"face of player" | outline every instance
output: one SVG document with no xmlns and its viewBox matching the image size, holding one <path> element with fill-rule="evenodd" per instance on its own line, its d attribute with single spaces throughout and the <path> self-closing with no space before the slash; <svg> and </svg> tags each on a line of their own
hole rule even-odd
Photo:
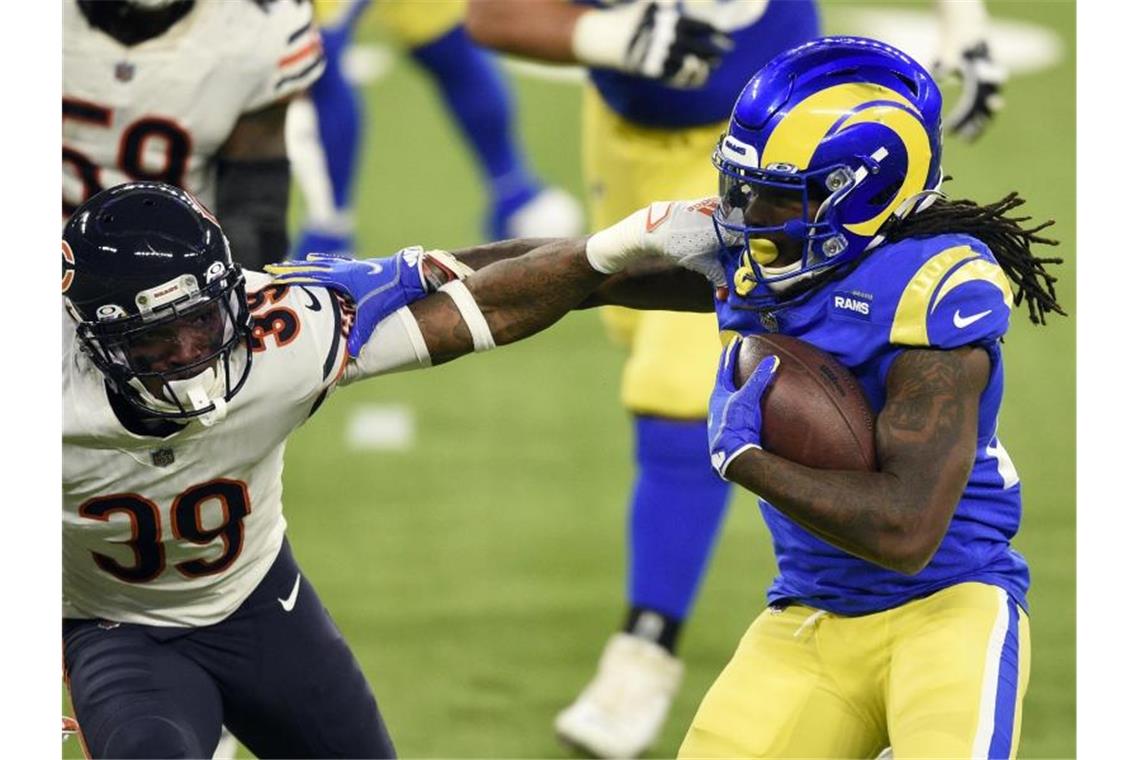
<svg viewBox="0 0 1140 760">
<path fill-rule="evenodd" d="M 785 189 L 766 184 L 751 186 L 751 200 L 744 211 L 744 223 L 750 226 L 778 227 L 789 221 L 804 218 L 803 193 L 798 187 Z M 776 259 L 768 264 L 773 267 L 781 267 L 790 265 L 800 260 L 803 254 L 803 241 L 781 232 L 754 236 L 769 240 L 776 246 L 778 253 Z M 814 219 L 819 210 L 822 200 L 813 197 L 809 199 L 806 218 Z"/>
<path fill-rule="evenodd" d="M 132 339 L 125 351 L 130 366 L 139 373 L 162 373 L 167 380 L 185 380 L 205 370 L 207 365 L 201 364 L 221 349 L 224 337 L 224 321 L 219 303 L 211 302 L 174 320 L 156 326 Z M 160 397 L 163 385 L 161 378 L 144 376 L 143 383 L 152 394 Z"/>
</svg>

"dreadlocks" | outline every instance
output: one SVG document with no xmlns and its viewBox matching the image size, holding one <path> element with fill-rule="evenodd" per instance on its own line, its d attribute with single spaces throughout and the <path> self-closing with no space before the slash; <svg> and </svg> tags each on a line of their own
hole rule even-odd
<svg viewBox="0 0 1140 760">
<path fill-rule="evenodd" d="M 1050 312 L 1068 316 L 1057 301 L 1054 286 L 1057 278 L 1045 270 L 1045 265 L 1062 263 L 1062 258 L 1037 258 L 1029 248 L 1033 244 L 1056 246 L 1059 242 L 1036 234 L 1055 223 L 1050 219 L 1028 229 L 1021 226 L 1031 218 L 1007 216 L 1008 212 L 1024 204 L 1025 200 L 1014 191 L 997 202 L 982 206 L 968 200 L 937 199 L 926 209 L 891 224 L 883 232 L 886 241 L 891 242 L 906 238 L 922 237 L 948 233 L 962 233 L 976 238 L 987 246 L 1016 289 L 1013 302 L 1016 307 L 1024 299 L 1027 303 L 1031 323 L 1044 324 L 1046 314 Z"/>
</svg>

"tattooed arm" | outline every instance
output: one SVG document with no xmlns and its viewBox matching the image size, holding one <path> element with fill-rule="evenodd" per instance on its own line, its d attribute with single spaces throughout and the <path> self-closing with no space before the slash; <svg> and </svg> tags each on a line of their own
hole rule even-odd
<svg viewBox="0 0 1140 760">
<path fill-rule="evenodd" d="M 496 344 L 501 345 L 525 338 L 544 329 L 572 310 L 609 277 L 593 269 L 585 257 L 585 239 L 554 240 L 518 257 L 502 259 L 480 269 L 464 281 L 484 316 Z M 433 364 L 440 364 L 473 351 L 472 336 L 454 301 L 445 294 L 437 293 L 408 306 L 421 331 Z"/>
<path fill-rule="evenodd" d="M 805 467 L 756 448 L 745 452 L 729 464 L 725 476 L 764 498 L 786 516 L 822 540 L 873 563 L 908 574 L 918 573 L 926 566 L 942 541 L 969 477 L 975 456 L 979 399 L 989 377 L 989 357 L 983 349 L 967 347 L 950 351 L 908 349 L 896 359 L 888 375 L 886 404 L 877 419 L 875 435 L 880 468 L 878 472 L 829 471 Z"/>
<path fill-rule="evenodd" d="M 607 277 L 574 308 L 580 309 L 608 305 L 617 305 L 640 309 L 703 312 L 711 312 L 713 308 L 713 288 L 704 276 L 666 260 L 651 259 L 634 263 L 625 270 Z M 501 241 L 452 251 L 453 256 L 477 271 L 497 262 L 520 257 L 540 248 L 561 241 L 555 238 L 540 239 L 531 238 Z"/>
</svg>

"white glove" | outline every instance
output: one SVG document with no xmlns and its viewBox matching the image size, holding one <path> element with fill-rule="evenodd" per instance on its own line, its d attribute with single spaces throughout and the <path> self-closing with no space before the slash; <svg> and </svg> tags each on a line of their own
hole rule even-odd
<svg viewBox="0 0 1140 760">
<path fill-rule="evenodd" d="M 635 261 L 652 256 L 664 257 L 680 266 L 702 274 L 715 285 L 724 286 L 728 283 L 718 256 L 721 244 L 713 224 L 712 215 L 720 200 L 715 197 L 685 201 L 655 202 L 613 225 L 590 236 L 586 244 L 586 255 L 592 267 L 600 272 L 611 274 L 622 270 Z"/>
<path fill-rule="evenodd" d="M 962 90 L 958 100 L 945 121 L 950 132 L 970 142 L 976 139 L 1004 104 L 1000 88 L 1006 79 L 1006 72 L 992 60 L 986 42 L 981 42 L 960 52 L 958 59 L 949 65 L 941 61 L 935 63 L 934 72 L 936 77 L 943 78 L 949 73 L 961 82 Z"/>
<path fill-rule="evenodd" d="M 668 85 L 681 88 L 697 88 L 703 86 L 712 70 L 732 47 L 731 38 L 710 24 L 686 15 L 678 8 L 677 0 L 639 0 L 613 8 L 589 10 L 578 18 L 573 32 L 572 47 L 577 60 L 589 66 L 617 69 L 623 72 L 661 81 Z"/>
<path fill-rule="evenodd" d="M 937 6 L 940 18 L 940 35 L 939 54 L 931 72 L 942 82 L 951 76 L 961 83 L 961 94 L 946 118 L 946 125 L 950 132 L 968 141 L 976 139 L 1004 104 L 1001 95 L 1001 88 L 1007 77 L 1005 70 L 992 60 L 986 39 L 988 19 L 984 3 L 980 0 L 939 0 Z"/>
</svg>

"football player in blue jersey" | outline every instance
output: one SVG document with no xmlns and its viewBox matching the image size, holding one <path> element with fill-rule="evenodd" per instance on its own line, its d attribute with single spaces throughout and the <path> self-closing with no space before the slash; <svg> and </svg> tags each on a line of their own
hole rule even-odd
<svg viewBox="0 0 1140 760">
<path fill-rule="evenodd" d="M 293 252 L 298 257 L 312 251 L 342 253 L 354 250 L 354 185 L 361 152 L 361 128 L 365 118 L 357 91 L 349 79 L 343 59 L 363 15 L 374 5 L 374 16 L 435 85 L 449 114 L 477 160 L 489 201 L 484 233 L 490 241 L 515 237 L 569 236 L 581 233 L 583 222 L 580 202 L 560 187 L 545 186 L 533 171 L 517 135 L 512 97 L 508 83 L 491 56 L 472 42 L 463 25 L 466 0 L 438 0 L 428 3 L 411 0 L 387 0 L 374 4 L 369 0 L 315 0 L 315 10 L 329 64 L 310 92 L 312 118 L 306 119 L 305 104 L 296 105 L 289 145 L 306 203 L 307 218 Z"/>
<path fill-rule="evenodd" d="M 1060 260 L 1036 257 L 1029 251 L 1049 222 L 1028 229 L 1008 213 L 1022 202 L 1015 194 L 987 207 L 941 195 L 941 94 L 928 73 L 905 54 L 882 43 L 859 38 L 830 38 L 804 45 L 771 61 L 745 87 L 714 158 L 722 179 L 714 223 L 729 244 L 722 251 L 729 296 L 716 306 L 725 347 L 711 398 L 708 432 L 711 461 L 722 476 L 755 492 L 774 541 L 778 571 L 765 608 L 702 703 L 679 753 L 684 757 L 871 757 L 888 745 L 901 757 L 1010 757 L 1016 754 L 1030 646 L 1026 596 L 1030 576 L 1024 559 L 1010 544 L 1022 517 L 1019 478 L 995 431 L 1003 389 L 1001 345 L 1014 306 L 1025 301 L 1034 324 L 1060 309 L 1046 265 Z M 743 335 L 770 332 L 793 336 L 831 353 L 855 374 L 876 413 L 877 472 L 829 471 L 804 467 L 761 449 L 761 399 L 779 366 L 767 359 L 739 389 L 733 380 Z"/>
<path fill-rule="evenodd" d="M 656 199 L 705 197 L 715 192 L 715 177 L 708 169 L 708 148 L 723 131 L 743 84 L 771 57 L 821 34 L 816 5 L 806 0 L 578 0 L 472 0 L 467 22 L 475 40 L 505 52 L 553 62 L 577 62 L 589 68 L 583 108 L 583 161 L 591 230 L 599 230 Z M 729 487 L 707 466 L 704 426 L 711 383 L 706 371 L 720 351 L 713 315 L 655 311 L 641 312 L 613 307 L 601 310 L 608 333 L 629 351 L 622 378 L 621 401 L 632 417 L 635 443 L 635 476 L 629 500 L 629 552 L 626 611 L 622 631 L 609 638 L 596 675 L 571 706 L 556 717 L 555 728 L 561 737 L 600 756 L 635 756 L 650 746 L 661 728 L 683 672 L 676 654 L 679 634 L 691 610 L 728 503 Z M 988 55 L 985 8 L 981 0 L 939 0 L 939 70 L 962 80 L 961 96 L 946 119 L 950 131 L 970 140 L 977 136 L 1000 106 L 1001 73 Z"/>
</svg>

